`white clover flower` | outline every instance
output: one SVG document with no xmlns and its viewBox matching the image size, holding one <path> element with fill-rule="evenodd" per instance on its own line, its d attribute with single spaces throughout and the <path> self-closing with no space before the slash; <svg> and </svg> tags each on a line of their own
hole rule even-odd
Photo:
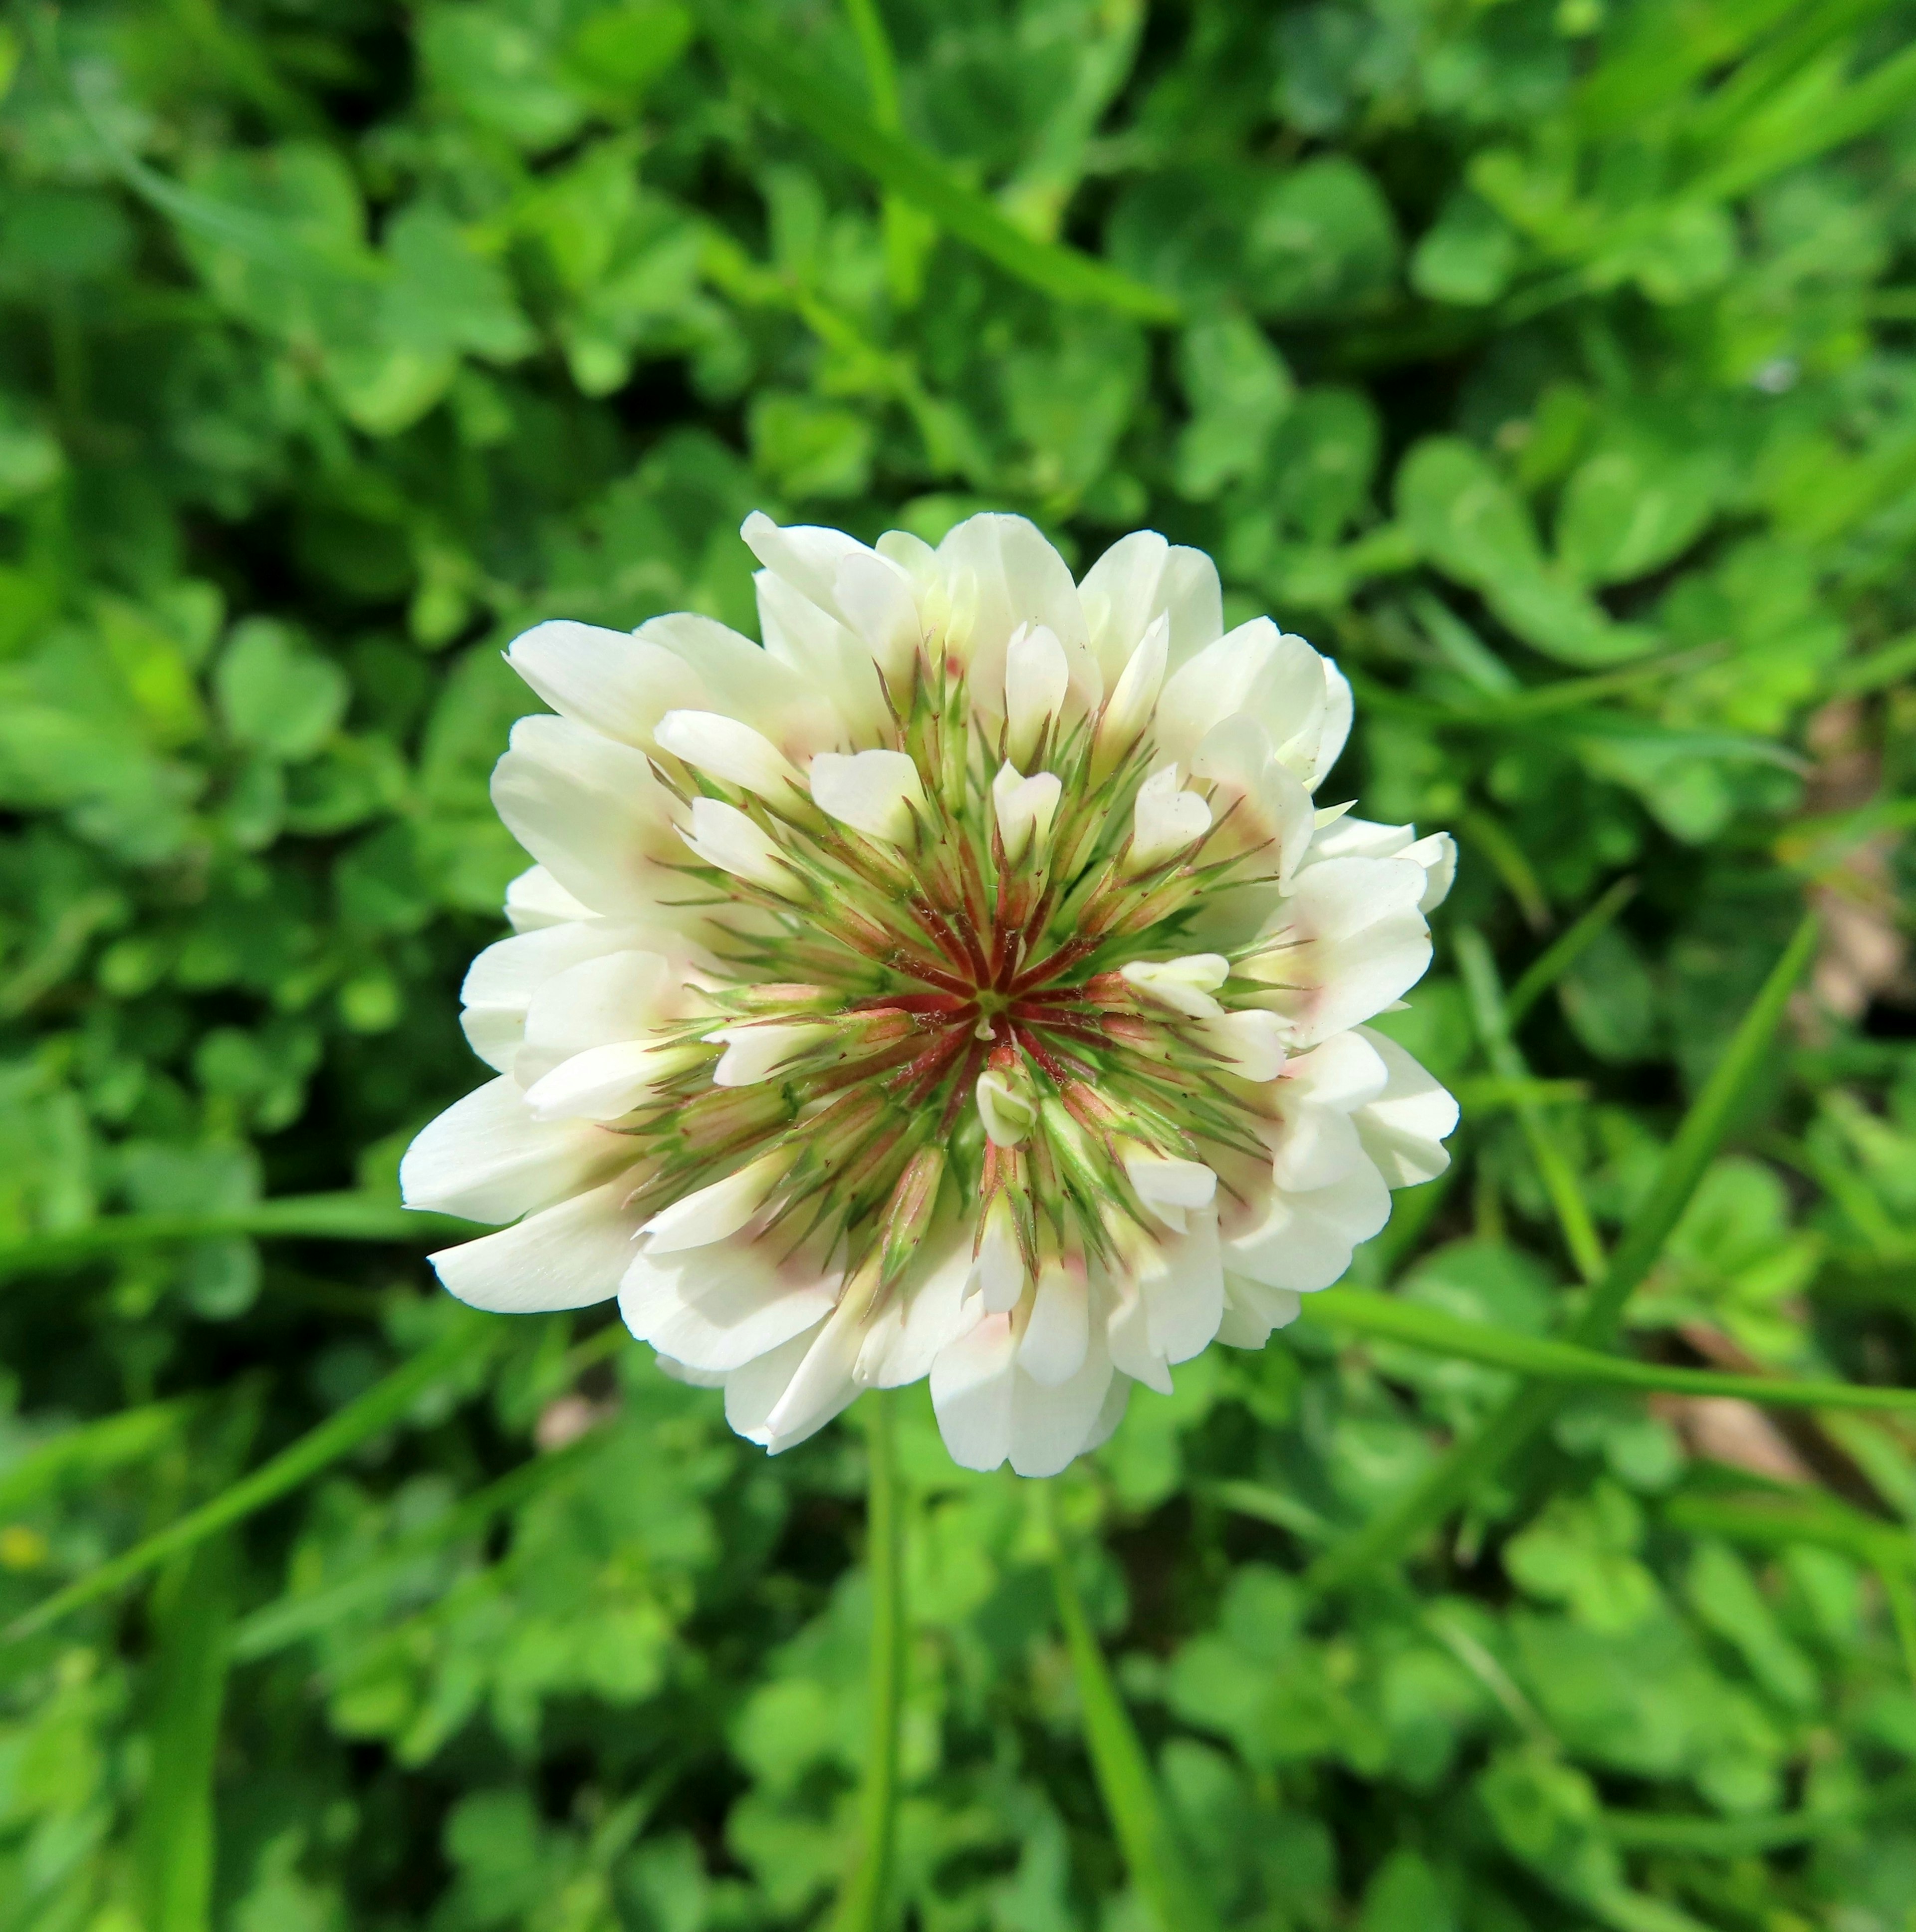
<svg viewBox="0 0 1916 1932">
<path fill-rule="evenodd" d="M 1351 692 L 1335 666 L 1261 617 L 1223 634 L 1219 579 L 1208 557 L 1142 532 L 1114 545 L 1080 583 L 1029 521 L 989 514 L 962 523 L 936 548 L 895 532 L 871 549 L 838 532 L 749 518 L 765 647 L 696 615 L 658 618 L 631 635 L 553 621 L 518 638 L 508 661 L 557 714 L 521 720 L 493 782 L 501 817 L 537 862 L 507 895 L 514 934 L 479 955 L 463 986 L 467 1037 L 499 1074 L 421 1132 L 401 1169 L 407 1203 L 511 1226 L 433 1258 L 454 1295 L 493 1311 L 573 1309 L 609 1298 L 673 1375 L 723 1389 L 731 1426 L 775 1452 L 808 1437 L 865 1388 L 929 1378 L 945 1442 L 961 1464 L 1049 1474 L 1109 1435 L 1135 1381 L 1168 1390 L 1171 1369 L 1213 1341 L 1259 1347 L 1387 1221 L 1390 1190 L 1441 1173 L 1456 1103 L 1405 1052 L 1362 1023 L 1398 1001 L 1429 962 L 1427 913 L 1448 887 L 1451 841 L 1357 820 L 1312 802 L 1349 730 Z"/>
</svg>

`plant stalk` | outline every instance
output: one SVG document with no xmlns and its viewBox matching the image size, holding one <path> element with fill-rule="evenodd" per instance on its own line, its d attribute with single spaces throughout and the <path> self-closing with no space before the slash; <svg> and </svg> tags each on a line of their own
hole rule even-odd
<svg viewBox="0 0 1916 1932">
<path fill-rule="evenodd" d="M 867 1562 L 873 1609 L 870 1657 L 870 1726 L 860 1806 L 859 1855 L 832 1922 L 833 1932 L 880 1932 L 891 1922 L 898 1770 L 900 1714 L 904 1684 L 906 1630 L 903 1575 L 903 1526 L 896 1455 L 895 1391 L 879 1389 L 867 1396 L 868 1484 L 867 1521 Z"/>
</svg>

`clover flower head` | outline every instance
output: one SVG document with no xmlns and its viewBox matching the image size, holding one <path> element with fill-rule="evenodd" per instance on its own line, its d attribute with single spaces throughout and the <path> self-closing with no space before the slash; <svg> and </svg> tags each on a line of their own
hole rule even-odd
<svg viewBox="0 0 1916 1932">
<path fill-rule="evenodd" d="M 722 1389 L 731 1426 L 773 1451 L 804 1440 L 867 1388 L 928 1378 L 945 1442 L 964 1466 L 1052 1474 L 1111 1432 L 1135 1381 L 1168 1391 L 1171 1369 L 1215 1341 L 1259 1347 L 1386 1222 L 1391 1190 L 1441 1172 L 1455 1102 L 1399 1046 L 1363 1023 L 1397 1002 L 1429 964 L 1428 913 L 1450 881 L 1450 840 L 1356 820 L 1313 799 L 1348 733 L 1351 695 L 1335 665 L 1264 617 L 1224 632 L 1218 575 L 1207 556 L 1138 532 L 1110 548 L 1081 581 L 1028 520 L 990 513 L 962 522 L 936 548 L 896 532 L 869 548 L 838 532 L 750 519 L 763 646 L 694 614 L 655 618 L 631 634 L 552 621 L 517 638 L 508 661 L 553 712 L 520 721 L 492 785 L 502 820 L 537 862 L 508 892 L 513 934 L 478 956 L 463 988 L 467 1038 L 499 1075 L 425 1128 L 401 1169 L 408 1204 L 511 1225 L 433 1258 L 454 1295 L 494 1311 L 574 1309 L 610 1298 L 670 1374 Z"/>
</svg>

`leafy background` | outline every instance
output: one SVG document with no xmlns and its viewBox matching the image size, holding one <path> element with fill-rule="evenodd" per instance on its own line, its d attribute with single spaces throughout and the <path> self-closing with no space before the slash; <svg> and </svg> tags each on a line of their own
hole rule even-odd
<svg viewBox="0 0 1916 1932">
<path fill-rule="evenodd" d="M 1452 1175 L 1406 1196 L 1355 1279 L 1438 1312 L 1537 1336 L 1559 1325 L 1804 908 L 1822 914 L 1816 962 L 1703 1184 L 1627 1312 L 1629 1350 L 1650 1363 L 1908 1383 L 1916 1300 L 1916 1052 L 1904 948 L 1916 644 L 1916 10 L 1881 0 L 894 0 L 682 7 L 674 0 L 155 0 L 11 13 L 0 60 L 0 1616 L 79 1588 L 0 1644 L 0 1927 L 5 1932 L 676 1932 L 817 1923 L 845 1865 L 866 1723 L 862 1418 L 771 1463 L 594 1313 L 466 1329 L 385 1206 L 409 1134 L 475 1079 L 453 993 L 521 860 L 490 814 L 484 780 L 525 697 L 498 646 L 546 615 L 623 626 L 681 608 L 752 626 L 745 512 L 937 536 L 976 506 L 1022 509 L 1080 561 L 1145 524 L 1217 555 L 1235 614 L 1271 610 L 1351 670 L 1361 724 L 1329 795 L 1458 832 L 1465 856 L 1432 976 L 1393 1026 L 1466 1100 Z M 1254 1357 L 1211 1351 L 1062 1487 L 1081 1583 L 1196 1873 L 1188 1923 L 1377 1932 L 1916 1928 L 1916 1432 L 1897 1415 L 1581 1390 L 1456 1518 L 1333 1590 L 1309 1564 L 1390 1510 L 1514 1385 L 1504 1371 L 1308 1322 Z M 925 1932 L 1144 1927 L 1088 1768 L 1030 1485 L 953 1470 L 917 1391 L 900 1406 L 910 1612 L 900 1861 L 905 1913 Z M 121 1588 L 99 1568 L 332 1420 L 324 1452 Z M 343 1242 L 256 1203 L 344 1193 Z M 1519 1029 L 1501 1031 L 1496 985 L 1544 957 Z"/>
</svg>

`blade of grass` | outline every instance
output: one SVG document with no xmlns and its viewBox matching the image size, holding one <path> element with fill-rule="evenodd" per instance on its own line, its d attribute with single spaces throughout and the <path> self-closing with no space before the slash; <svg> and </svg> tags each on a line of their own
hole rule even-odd
<svg viewBox="0 0 1916 1932">
<path fill-rule="evenodd" d="M 1617 880 L 1522 972 L 1505 995 L 1504 1004 L 1507 1024 L 1513 1032 L 1539 1000 L 1568 971 L 1591 944 L 1613 922 L 1636 893 L 1637 886 L 1633 876 Z"/>
<path fill-rule="evenodd" d="M 1133 1886 L 1159 1932 L 1217 1932 L 1217 1921 L 1197 1882 L 1157 1790 L 1150 1767 L 1087 1616 L 1058 1521 L 1055 1482 L 1041 1484 L 1042 1506 L 1048 1511 L 1051 1562 L 1057 1603 L 1081 1706 L 1086 1745 L 1100 1792 Z"/>
<path fill-rule="evenodd" d="M 0 1246 L 0 1281 L 29 1273 L 61 1270 L 130 1249 L 247 1237 L 320 1239 L 402 1244 L 427 1248 L 470 1237 L 481 1229 L 458 1218 L 412 1210 L 361 1192 L 346 1191 L 263 1201 L 246 1208 L 215 1214 L 140 1214 L 108 1216 L 79 1228 L 33 1237 Z"/>
<path fill-rule="evenodd" d="M 1916 1413 L 1916 1389 L 1829 1381 L 1801 1381 L 1654 1364 L 1453 1316 L 1434 1307 L 1393 1295 L 1335 1288 L 1305 1298 L 1301 1313 L 1309 1320 L 1375 1336 L 1438 1354 L 1513 1371 L 1534 1378 L 1712 1397 L 1731 1397 L 1774 1406 L 1889 1410 Z"/>
<path fill-rule="evenodd" d="M 229 1536 L 208 1540 L 170 1566 L 157 1594 L 155 1621 L 158 1638 L 148 1785 L 135 1828 L 134 1864 L 145 1907 L 141 1923 L 150 1932 L 209 1932 L 216 1851 L 214 1774 L 220 1721 L 228 1675 L 235 1553 Z"/>
<path fill-rule="evenodd" d="M 888 282 L 893 302 L 904 308 L 914 305 L 922 292 L 924 260 L 937 230 L 924 212 L 894 191 L 886 191 L 881 208 Z M 892 44 L 876 0 L 845 0 L 845 12 L 862 53 L 873 123 L 880 129 L 895 135 L 901 128 L 895 64 Z"/>
<path fill-rule="evenodd" d="M 1480 850 L 1510 894 L 1527 922 L 1537 933 L 1547 932 L 1552 922 L 1548 901 L 1528 857 L 1504 826 L 1487 811 L 1472 806 L 1458 814 L 1456 823 L 1459 834 Z"/>
<path fill-rule="evenodd" d="M 895 1391 L 880 1389 L 866 1397 L 866 1438 L 868 1464 L 867 1561 L 871 1595 L 872 1624 L 869 1658 L 871 1710 L 866 1758 L 859 1802 L 860 1832 L 857 1859 L 832 1921 L 834 1932 L 879 1932 L 893 1921 L 891 1894 L 896 1822 L 900 1710 L 904 1688 L 906 1630 L 903 1594 L 903 1532 L 895 1443 Z"/>
<path fill-rule="evenodd" d="M 1489 947 L 1474 927 L 1463 926 L 1454 935 L 1456 953 L 1480 1042 L 1496 1076 L 1510 1084 L 1522 1130 L 1572 1259 L 1586 1282 L 1594 1283 L 1604 1272 L 1604 1252 L 1576 1176 L 1537 1101 L 1523 1091 L 1531 1076 L 1512 1038 L 1501 986 Z"/>
<path fill-rule="evenodd" d="M 369 1604 L 377 1604 L 419 1558 L 484 1530 L 496 1518 L 576 1476 L 590 1456 L 604 1446 L 595 1431 L 556 1450 L 535 1456 L 462 1501 L 442 1516 L 403 1534 L 388 1548 L 316 1589 L 282 1597 L 252 1612 L 236 1627 L 231 1648 L 235 1661 L 250 1661 L 283 1649 L 330 1626 Z"/>
<path fill-rule="evenodd" d="M 1039 292 L 1065 302 L 1102 307 L 1147 321 L 1170 324 L 1179 320 L 1179 307 L 1171 298 L 1101 261 L 1063 244 L 1040 241 L 1010 223 L 985 196 L 962 183 L 936 158 L 868 117 L 830 80 L 796 67 L 785 51 L 766 44 L 721 7 L 710 6 L 703 13 L 705 29 L 727 65 L 751 81 L 793 122 L 892 191 L 925 211 L 945 230 Z"/>
<path fill-rule="evenodd" d="M 52 1594 L 14 1620 L 0 1635 L 0 1643 L 18 1642 L 265 1508 L 404 1417 L 418 1397 L 442 1376 L 498 1345 L 502 1324 L 476 1318 L 458 1322 L 427 1348 L 251 1473 L 168 1526 Z"/>
<path fill-rule="evenodd" d="M 1650 1196 L 1628 1224 L 1600 1282 L 1571 1328 L 1567 1340 L 1585 1347 L 1606 1347 L 1614 1336 L 1628 1298 L 1654 1264 L 1720 1143 L 1783 1016 L 1789 997 L 1813 952 L 1819 928 L 1813 914 L 1801 923 L 1679 1127 Z M 1493 1475 L 1549 1421 L 1563 1399 L 1555 1385 L 1534 1381 L 1517 1392 L 1474 1436 L 1457 1442 L 1421 1483 L 1312 1564 L 1306 1580 L 1319 1592 L 1340 1588 L 1407 1552 L 1420 1537 Z"/>
</svg>

